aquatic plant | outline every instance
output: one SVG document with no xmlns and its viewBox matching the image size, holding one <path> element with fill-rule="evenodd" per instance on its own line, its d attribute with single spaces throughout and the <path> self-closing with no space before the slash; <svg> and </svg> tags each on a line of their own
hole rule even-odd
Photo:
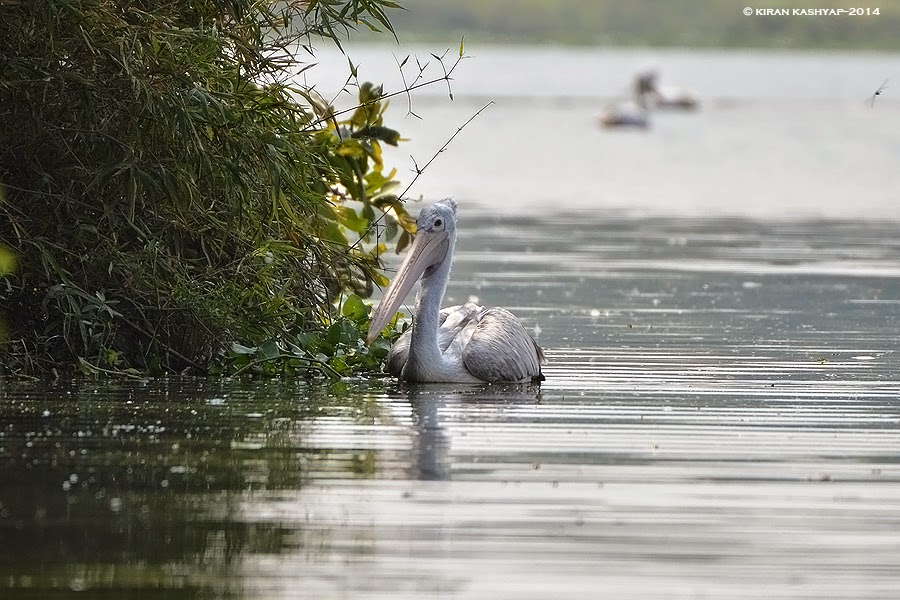
<svg viewBox="0 0 900 600">
<path fill-rule="evenodd" d="M 306 1 L 195 0 L 169 3 L 60 0 L 0 3 L 0 178 L 8 193 L 0 208 L 0 243 L 17 253 L 20 268 L 2 279 L 0 302 L 10 333 L 3 347 L 5 364 L 15 372 L 38 373 L 74 367 L 85 373 L 191 371 L 247 372 L 254 360 L 286 357 L 280 366 L 344 374 L 357 368 L 375 368 L 382 347 L 363 350 L 353 346 L 367 326 L 360 299 L 385 282 L 379 258 L 394 244 L 407 242 L 414 225 L 396 194 L 395 171 L 385 170 L 380 144 L 397 144 L 401 135 L 384 124 L 385 98 L 379 85 L 358 83 L 358 107 L 342 114 L 292 77 L 313 65 L 300 59 L 316 40 L 339 41 L 357 25 L 392 32 L 385 10 L 398 6 L 390 0 Z"/>
</svg>

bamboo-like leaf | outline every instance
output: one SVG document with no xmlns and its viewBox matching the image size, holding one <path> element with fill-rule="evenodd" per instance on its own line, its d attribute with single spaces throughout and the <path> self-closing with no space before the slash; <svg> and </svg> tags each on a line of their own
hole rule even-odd
<svg viewBox="0 0 900 600">
<path fill-rule="evenodd" d="M 16 4 L 0 22 L 0 45 L 12 57 L 3 75 L 5 114 L 16 117 L 3 127 L 4 143 L 17 152 L 0 157 L 0 170 L 18 185 L 9 195 L 10 206 L 28 208 L 0 228 L 4 242 L 39 251 L 17 254 L 14 266 L 8 248 L 0 249 L 0 270 L 28 273 L 28 286 L 48 292 L 34 294 L 16 277 L 5 277 L 0 304 L 17 294 L 24 313 L 48 315 L 36 337 L 21 347 L 54 349 L 54 356 L 38 356 L 33 363 L 58 368 L 58 359 L 87 373 L 135 366 L 153 373 L 214 370 L 273 374 L 289 364 L 335 376 L 335 369 L 357 371 L 367 353 L 357 344 L 364 322 L 341 317 L 332 301 L 356 289 L 357 299 L 371 293 L 373 283 L 387 283 L 376 271 L 387 238 L 371 226 L 382 213 L 368 200 L 371 194 L 388 209 L 396 240 L 405 217 L 394 209 L 395 172 L 384 168 L 381 144 L 398 144 L 401 135 L 389 127 L 384 89 L 371 81 L 361 86 L 357 110 L 341 116 L 304 78 L 315 65 L 309 40 L 330 39 L 340 48 L 345 33 L 358 25 L 394 32 L 387 13 L 400 6 L 392 0 L 305 0 L 301 2 L 194 2 L 186 13 L 184 3 L 63 2 Z M 331 322 L 343 321 L 331 355 L 314 357 L 304 348 L 325 352 L 317 343 Z M 350 76 L 359 77 L 360 66 L 348 57 Z"/>
</svg>

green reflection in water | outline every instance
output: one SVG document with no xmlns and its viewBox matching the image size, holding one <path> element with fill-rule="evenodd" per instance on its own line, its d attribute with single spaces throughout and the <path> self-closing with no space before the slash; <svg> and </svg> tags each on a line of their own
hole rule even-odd
<svg viewBox="0 0 900 600">
<path fill-rule="evenodd" d="M 318 387 L 302 382 L 201 382 L 169 380 L 147 384 L 15 384 L 0 389 L 0 589 L 4 598 L 46 598 L 91 590 L 92 597 L 224 598 L 241 596 L 239 581 L 231 577 L 233 564 L 247 554 L 278 554 L 295 545 L 296 536 L 277 522 L 241 522 L 237 517 L 240 499 L 256 492 L 299 489 L 307 482 L 311 462 L 327 458 L 329 452 L 302 447 L 307 424 L 317 417 L 340 413 L 371 423 L 374 403 L 364 395 L 347 396 L 345 383 Z M 374 452 L 351 455 L 346 468 L 348 476 L 371 475 L 376 469 Z"/>
</svg>

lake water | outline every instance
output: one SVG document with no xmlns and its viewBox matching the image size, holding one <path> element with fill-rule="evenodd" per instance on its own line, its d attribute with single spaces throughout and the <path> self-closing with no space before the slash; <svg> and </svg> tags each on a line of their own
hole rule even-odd
<svg viewBox="0 0 900 600">
<path fill-rule="evenodd" d="M 833 75 L 822 74 L 818 56 L 682 54 L 654 56 L 664 76 L 695 88 L 706 103 L 693 115 L 657 115 L 647 132 L 609 132 L 592 125 L 606 88 L 564 94 L 560 82 L 535 66 L 534 78 L 557 91 L 528 95 L 515 88 L 510 66 L 491 77 L 460 71 L 456 104 L 425 94 L 422 123 L 407 118 L 415 153 L 440 144 L 494 93 L 499 102 L 466 129 L 412 190 L 431 198 L 453 194 L 461 201 L 460 238 L 447 303 L 469 299 L 513 309 L 538 338 L 549 358 L 542 386 L 401 385 L 388 378 L 329 382 L 169 379 L 146 382 L 0 382 L 0 598 L 376 598 L 493 599 L 594 598 L 896 598 L 900 583 L 900 314 L 900 243 L 892 211 L 897 207 L 898 105 L 887 97 L 873 109 L 845 87 L 899 65 L 893 56 L 840 56 Z M 795 68 L 816 84 L 780 99 L 768 88 L 727 97 L 713 83 L 729 62 L 772 75 L 786 91 L 797 82 L 784 74 Z M 508 49 L 477 53 L 491 64 L 580 64 L 604 53 L 529 49 L 518 62 Z M 779 163 L 789 155 L 799 173 Z M 618 66 L 623 81 L 632 65 Z"/>
<path fill-rule="evenodd" d="M 900 54 L 631 50 L 484 47 L 469 46 L 452 82 L 455 101 L 449 100 L 445 83 L 393 99 L 385 119 L 410 140 L 388 155 L 403 181 L 411 181 L 414 164 L 423 165 L 485 102 L 495 102 L 463 131 L 409 191 L 429 199 L 452 196 L 463 204 L 475 204 L 505 214 L 571 211 L 641 215 L 742 216 L 754 218 L 900 218 Z M 655 113 L 648 131 L 601 130 L 596 119 L 605 105 L 627 93 L 636 72 L 654 67 L 662 84 L 692 89 L 702 102 L 701 111 L 691 114 Z M 446 46 L 427 47 L 351 46 L 346 51 L 358 68 L 359 79 L 383 82 L 389 92 L 403 89 L 397 66 L 408 54 L 430 64 L 425 79 L 442 75 L 429 52 L 444 53 Z M 355 95 L 335 94 L 348 77 L 347 57 L 335 51 L 322 51 L 306 79 L 328 97 L 338 96 L 338 106 L 347 106 Z M 871 106 L 872 93 L 891 77 L 898 89 L 889 85 Z M 413 57 L 403 67 L 409 82 L 416 74 Z M 454 43 L 444 63 L 451 63 L 458 50 Z M 405 116 L 409 106 L 423 119 Z"/>
</svg>

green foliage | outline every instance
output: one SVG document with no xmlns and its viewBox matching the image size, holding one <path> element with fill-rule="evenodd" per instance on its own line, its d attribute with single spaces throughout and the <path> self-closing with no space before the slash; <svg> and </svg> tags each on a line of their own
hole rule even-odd
<svg viewBox="0 0 900 600">
<path fill-rule="evenodd" d="M 548 42 L 612 46 L 741 47 L 899 50 L 900 0 L 888 0 L 878 3 L 848 3 L 841 0 L 757 0 L 745 3 L 732 0 L 529 0 L 455 0 L 449 3 L 430 0 L 404 0 L 406 10 L 392 18 L 397 31 L 405 40 L 424 39 L 448 42 L 464 33 L 470 40 L 494 43 L 505 41 L 540 43 Z M 880 8 L 879 15 L 829 17 L 771 16 L 746 16 L 741 12 L 746 5 L 755 8 Z"/>
<path fill-rule="evenodd" d="M 13 272 L 15 268 L 15 257 L 9 250 L 1 246 L 0 247 L 0 276 Z"/>
<path fill-rule="evenodd" d="M 363 341 L 368 330 L 371 306 L 354 293 L 345 298 L 340 312 L 326 329 L 313 331 L 302 328 L 291 330 L 275 339 L 270 339 L 258 345 L 250 347 L 234 342 L 210 370 L 214 374 L 225 373 L 235 375 L 246 373 L 269 376 L 281 374 L 322 373 L 334 378 L 350 376 L 362 372 L 378 371 L 386 358 L 391 345 L 402 332 L 400 320 L 404 315 L 397 313 L 387 329 L 388 335 L 377 338 L 370 346 Z"/>
<path fill-rule="evenodd" d="M 359 107 L 345 120 L 309 89 L 295 86 L 290 78 L 311 65 L 299 64 L 295 49 L 322 37 L 336 41 L 356 25 L 392 31 L 384 10 L 397 6 L 389 0 L 284 3 L 276 0 L 198 0 L 162 3 L 103 0 L 35 0 L 0 3 L 0 181 L 7 189 L 6 202 L 0 202 L 0 242 L 18 255 L 18 270 L 1 281 L 0 300 L 10 332 L 5 360 L 14 370 L 40 372 L 69 364 L 87 373 L 134 368 L 148 372 L 241 368 L 239 346 L 268 357 L 301 352 L 315 357 L 353 344 L 349 330 L 331 334 L 347 318 L 338 314 L 335 303 L 347 293 L 365 296 L 384 282 L 379 259 L 389 243 L 405 242 L 415 225 L 395 195 L 395 171 L 384 172 L 380 144 L 397 144 L 401 135 L 384 124 L 385 101 L 379 86 L 360 84 Z M 376 358 L 378 347 L 344 360 L 349 369 L 376 366 L 358 355 Z M 384 218 L 387 230 L 378 238 L 372 224 Z M 338 362 L 321 370 L 349 372 Z M 234 368 L 221 358 L 228 347 Z M 358 333 L 362 323 L 349 319 Z"/>
<path fill-rule="evenodd" d="M 2 285 L 5 275 L 13 272 L 16 264 L 14 255 L 7 249 L 0 245 L 0 285 Z M 6 327 L 3 320 L 0 318 L 0 344 L 6 339 Z"/>
</svg>

